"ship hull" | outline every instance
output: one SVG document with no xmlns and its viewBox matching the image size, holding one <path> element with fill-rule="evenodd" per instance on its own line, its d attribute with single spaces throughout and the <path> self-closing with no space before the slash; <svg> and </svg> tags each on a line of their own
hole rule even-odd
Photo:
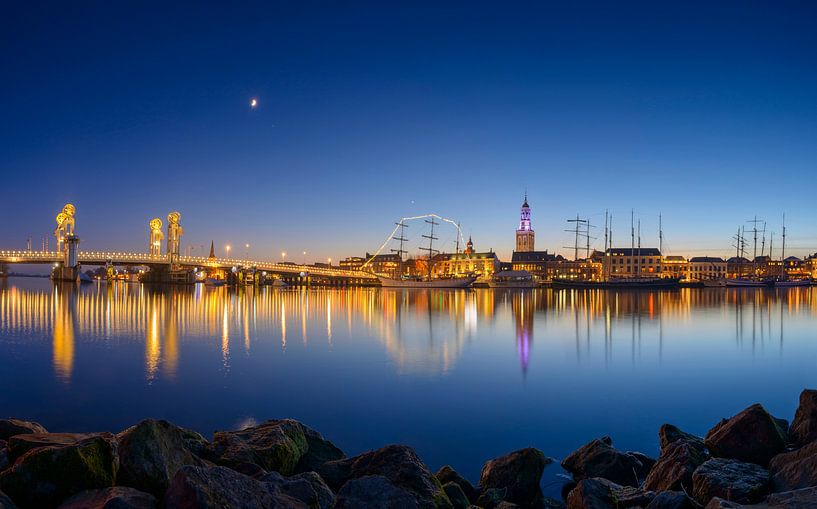
<svg viewBox="0 0 817 509">
<path fill-rule="evenodd" d="M 812 280 L 790 280 L 788 281 L 775 281 L 774 284 L 775 287 L 795 287 L 812 286 Z"/>
<path fill-rule="evenodd" d="M 428 281 L 404 280 L 399 280 L 377 276 L 380 282 L 382 287 L 393 288 L 468 288 L 476 279 L 476 277 L 457 278 L 445 279 L 435 279 Z"/>
<path fill-rule="evenodd" d="M 588 288 L 611 289 L 667 289 L 678 288 L 680 279 L 676 278 L 637 278 L 625 279 L 623 278 L 619 280 L 597 281 L 579 281 L 554 279 L 551 284 L 552 288 Z"/>
<path fill-rule="evenodd" d="M 771 286 L 770 282 L 759 280 L 737 279 L 727 279 L 726 282 L 726 287 L 737 288 L 760 288 L 767 287 Z"/>
<path fill-rule="evenodd" d="M 536 288 L 540 285 L 534 281 L 526 281 L 506 282 L 502 282 L 490 281 L 487 283 L 490 288 L 502 289 L 503 288 Z"/>
</svg>

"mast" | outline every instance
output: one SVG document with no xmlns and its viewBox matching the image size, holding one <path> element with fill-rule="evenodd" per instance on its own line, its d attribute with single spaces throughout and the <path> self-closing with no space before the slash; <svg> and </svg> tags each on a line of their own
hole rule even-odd
<svg viewBox="0 0 817 509">
<path fill-rule="evenodd" d="M 641 227 L 640 222 L 640 218 L 638 221 L 638 272 L 638 276 L 642 275 L 641 274 L 642 269 L 640 260 L 641 252 L 641 236 L 640 231 Z"/>
<path fill-rule="evenodd" d="M 400 222 L 394 224 L 400 227 L 400 233 L 398 237 L 391 237 L 395 240 L 400 241 L 399 249 L 391 249 L 390 251 L 398 254 L 400 258 L 401 264 L 403 260 L 403 256 L 406 252 L 403 248 L 404 244 L 407 240 L 404 236 L 404 228 L 408 226 L 405 223 L 403 219 L 401 219 Z"/>
<path fill-rule="evenodd" d="M 660 212 L 659 215 L 659 252 L 663 253 L 663 239 L 662 220 L 662 216 Z"/>
<path fill-rule="evenodd" d="M 608 221 L 608 210 L 605 210 L 605 225 L 604 236 L 605 234 L 604 241 L 604 249 L 605 253 L 606 253 L 608 246 L 608 226 L 609 228 Z"/>
<path fill-rule="evenodd" d="M 634 257 L 635 253 L 635 239 L 634 218 L 634 212 L 632 208 L 631 210 L 631 255 L 630 253 L 631 258 Z"/>
<path fill-rule="evenodd" d="M 764 225 L 762 230 L 761 231 L 762 235 L 761 239 L 761 256 L 762 258 L 765 254 L 766 233 L 766 221 L 764 221 L 763 224 Z"/>
<path fill-rule="evenodd" d="M 575 223 L 575 227 L 564 231 L 571 233 L 574 233 L 574 245 L 572 248 L 574 251 L 574 260 L 578 260 L 579 236 L 587 236 L 587 242 L 588 258 L 589 256 L 589 220 L 580 218 L 577 213 L 576 219 L 567 219 L 567 223 Z M 580 228 L 583 225 L 587 225 L 587 234 L 583 233 Z"/>
<path fill-rule="evenodd" d="M 782 269 L 782 276 L 786 276 L 785 257 L 785 247 L 786 235 L 785 216 L 785 212 L 783 215 L 782 242 L 782 249 L 781 253 Z"/>
<path fill-rule="evenodd" d="M 434 236 L 434 226 L 440 224 L 435 221 L 433 215 L 431 220 L 426 219 L 425 222 L 431 225 L 431 230 L 429 235 L 422 235 L 423 238 L 429 239 L 429 248 L 421 248 L 421 250 L 428 252 L 428 275 L 430 281 L 432 272 L 432 259 L 434 255 L 435 250 L 433 248 L 433 241 L 439 239 Z"/>
<path fill-rule="evenodd" d="M 455 235 L 456 237 L 456 244 L 455 253 L 457 253 L 458 254 L 460 250 L 459 248 L 459 244 L 460 236 L 459 238 L 460 227 L 460 223 L 458 220 L 457 225 L 457 234 Z"/>
</svg>

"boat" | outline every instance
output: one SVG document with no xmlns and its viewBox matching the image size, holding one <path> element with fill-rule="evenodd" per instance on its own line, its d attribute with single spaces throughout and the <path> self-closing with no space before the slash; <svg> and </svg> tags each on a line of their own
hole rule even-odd
<svg viewBox="0 0 817 509">
<path fill-rule="evenodd" d="M 215 286 L 213 287 L 223 286 L 226 282 L 222 279 L 210 278 L 206 278 L 205 281 L 205 285 L 208 286 Z"/>
<path fill-rule="evenodd" d="M 726 280 L 724 279 L 705 279 L 700 281 L 702 283 L 704 287 L 725 287 L 726 285 Z"/>
<path fill-rule="evenodd" d="M 740 288 L 747 287 L 745 288 L 754 287 L 768 287 L 773 285 L 773 281 L 769 281 L 764 279 L 754 278 L 742 278 L 738 278 L 728 279 L 724 282 L 726 287 L 736 287 Z"/>
<path fill-rule="evenodd" d="M 277 278 L 274 278 L 270 284 L 270 286 L 275 287 L 282 288 L 290 286 L 282 280 Z"/>
<path fill-rule="evenodd" d="M 87 274 L 83 272 L 80 272 L 78 278 L 79 283 L 92 283 L 93 279 Z"/>
<path fill-rule="evenodd" d="M 382 287 L 393 288 L 468 288 L 478 278 L 475 276 L 427 279 L 429 278 L 403 278 L 397 279 L 381 276 L 376 276 Z"/>
<path fill-rule="evenodd" d="M 802 279 L 780 279 L 773 282 L 773 287 L 797 287 L 812 286 L 812 280 L 808 278 L 804 278 Z"/>
<path fill-rule="evenodd" d="M 491 279 L 487 283 L 490 288 L 535 288 L 539 286 L 530 272 L 523 270 L 509 270 L 495 273 Z"/>
<path fill-rule="evenodd" d="M 612 289 L 668 289 L 677 288 L 680 282 L 680 278 L 674 277 L 622 277 L 618 278 L 611 278 L 607 280 L 581 280 L 554 278 L 551 284 L 553 288 L 589 288 Z"/>
</svg>

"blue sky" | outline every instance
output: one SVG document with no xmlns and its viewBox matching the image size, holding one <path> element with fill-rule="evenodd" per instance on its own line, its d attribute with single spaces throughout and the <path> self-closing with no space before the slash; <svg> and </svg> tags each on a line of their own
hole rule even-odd
<svg viewBox="0 0 817 509">
<path fill-rule="evenodd" d="M 279 258 L 281 250 L 321 261 L 376 250 L 399 217 L 434 212 L 457 220 L 479 249 L 494 248 L 504 259 L 510 256 L 522 197 L 527 188 L 539 248 L 568 254 L 572 239 L 565 220 L 578 214 L 597 223 L 600 248 L 605 208 L 614 213 L 614 238 L 629 242 L 629 209 L 642 221 L 643 245 L 656 244 L 658 215 L 662 213 L 668 253 L 730 255 L 731 234 L 755 215 L 767 220 L 778 247 L 783 212 L 787 215 L 790 251 L 799 254 L 817 251 L 817 216 L 813 207 L 817 170 L 817 6 L 810 2 L 576 2 L 547 5 L 533 2 L 296 2 L 231 5 L 223 3 L 61 3 L 11 6 L 0 21 L 0 163 L 2 170 L 0 245 L 19 248 L 53 231 L 54 216 L 67 200 L 77 205 L 77 229 L 85 249 L 147 250 L 147 220 L 180 210 L 187 243 L 197 247 L 251 244 L 253 258 Z M 453 250 L 453 233 L 443 231 L 444 248 Z M 422 228 L 409 228 L 416 249 Z M 256 111 L 248 107 L 253 96 L 260 102 Z"/>
</svg>

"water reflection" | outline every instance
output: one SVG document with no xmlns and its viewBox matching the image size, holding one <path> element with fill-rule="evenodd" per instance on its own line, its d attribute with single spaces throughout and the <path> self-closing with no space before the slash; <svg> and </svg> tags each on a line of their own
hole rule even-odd
<svg viewBox="0 0 817 509">
<path fill-rule="evenodd" d="M 315 340 L 334 347 L 340 326 L 345 341 L 360 333 L 373 337 L 382 345 L 397 373 L 443 375 L 451 371 L 472 341 L 504 341 L 495 331 L 511 320 L 515 339 L 506 346 L 515 349 L 523 376 L 533 365 L 534 334 L 552 355 L 554 346 L 572 343 L 574 362 L 580 364 L 600 355 L 605 367 L 625 355 L 633 366 L 655 351 L 657 363 L 663 362 L 668 341 L 680 342 L 678 331 L 720 331 L 730 322 L 735 345 L 756 354 L 774 349 L 782 354 L 788 317 L 817 317 L 817 300 L 811 287 L 776 290 L 685 289 L 680 291 L 614 292 L 595 290 L 412 291 L 363 288 L 337 289 L 203 288 L 160 288 L 127 284 L 98 284 L 86 287 L 59 284 L 30 290 L 6 283 L 0 289 L 0 330 L 52 338 L 53 373 L 62 382 L 69 383 L 76 374 L 77 340 L 110 344 L 144 338 L 144 378 L 149 384 L 160 378 L 173 381 L 183 360 L 182 342 L 190 338 L 219 339 L 223 371 L 230 372 L 232 355 L 252 356 L 257 342 L 280 341 L 280 350 L 285 352 L 295 323 L 297 337 L 305 347 Z"/>
</svg>

